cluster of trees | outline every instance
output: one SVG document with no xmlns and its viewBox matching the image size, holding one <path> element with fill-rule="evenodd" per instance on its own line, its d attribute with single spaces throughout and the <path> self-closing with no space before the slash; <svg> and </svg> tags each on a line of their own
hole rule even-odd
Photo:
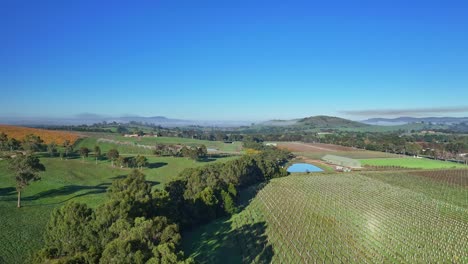
<svg viewBox="0 0 468 264">
<path fill-rule="evenodd" d="M 124 179 L 115 180 L 108 190 L 108 200 L 96 209 L 88 208 L 85 204 L 70 203 L 59 209 L 55 210 L 50 219 L 45 233 L 44 246 L 35 256 L 34 262 L 39 263 L 55 262 L 60 263 L 193 263 L 192 259 L 185 259 L 180 247 L 181 237 L 179 228 L 186 229 L 197 226 L 219 217 L 235 213 L 237 209 L 238 191 L 242 188 L 250 185 L 267 181 L 272 178 L 284 176 L 288 173 L 281 166 L 290 155 L 272 148 L 255 155 L 247 155 L 229 162 L 184 170 L 177 179 L 167 184 L 164 190 L 152 190 L 151 184 L 145 181 L 144 175 L 136 169 Z"/>
<path fill-rule="evenodd" d="M 202 146 L 195 147 L 185 146 L 180 150 L 180 154 L 182 157 L 186 157 L 190 158 L 194 160 L 199 160 L 203 159 L 207 157 L 207 149 L 205 145 L 200 145 Z"/>
<path fill-rule="evenodd" d="M 186 146 L 170 144 L 159 144 L 155 146 L 155 150 L 153 152 L 155 155 L 160 156 L 186 157 L 188 157 L 194 160 L 199 160 L 203 159 L 207 157 L 207 149 L 205 145 L 197 146 L 191 147 L 193 146 Z"/>
<path fill-rule="evenodd" d="M 47 152 L 51 157 L 56 156 L 59 151 L 59 147 L 61 147 L 60 158 L 67 157 L 74 152 L 73 145 L 70 140 L 65 140 L 61 146 L 60 146 L 54 142 L 48 143 L 50 144 L 45 144 L 41 137 L 33 134 L 29 134 L 24 137 L 20 142 L 14 138 L 9 138 L 5 133 L 0 133 L 0 151 L 23 151 L 31 154 L 37 152 Z"/>
<path fill-rule="evenodd" d="M 152 191 L 151 184 L 145 181 L 144 175 L 136 169 L 124 179 L 115 180 L 109 188 L 106 202 L 94 210 L 81 203 L 69 203 L 53 212 L 47 226 L 44 237 L 44 247 L 35 255 L 34 263 L 48 263 L 52 261 L 59 263 L 193 263 L 192 259 L 184 259 L 183 253 L 179 250 L 181 240 L 178 225 L 163 215 L 164 210 L 160 210 L 160 206 L 166 199 L 160 191 Z"/>
<path fill-rule="evenodd" d="M 4 132 L 0 133 L 0 150 L 3 151 L 9 151 L 22 150 L 26 151 L 33 152 L 41 151 L 45 149 L 45 145 L 42 139 L 38 136 L 33 134 L 29 134 L 25 136 L 25 138 L 21 141 L 19 141 L 14 138 L 9 138 Z"/>
<path fill-rule="evenodd" d="M 107 153 L 106 155 L 109 160 L 111 160 L 112 168 L 116 165 L 121 167 L 132 168 L 137 168 L 141 169 L 144 167 L 148 166 L 148 161 L 146 157 L 142 155 L 138 155 L 135 157 L 128 157 L 120 156 L 120 155 L 117 149 L 110 149 Z"/>
<path fill-rule="evenodd" d="M 169 197 L 169 208 L 173 208 L 168 213 L 171 219 L 181 224 L 182 227 L 188 227 L 207 222 L 221 216 L 234 213 L 237 210 L 235 205 L 238 199 L 238 189 L 254 184 L 267 181 L 273 178 L 287 175 L 287 172 L 281 167 L 287 161 L 287 157 L 283 159 L 278 157 L 283 154 L 276 154 L 274 149 L 269 153 L 264 153 L 253 155 L 247 155 L 235 160 L 220 164 L 216 164 L 195 168 L 186 169 L 180 175 L 178 179 L 167 184 L 165 189 Z"/>
<path fill-rule="evenodd" d="M 117 166 L 128 168 L 135 168 L 142 169 L 142 168 L 147 166 L 148 165 L 148 161 L 146 157 L 141 155 L 137 155 L 136 157 L 127 157 L 119 156 L 119 157 L 116 161 Z"/>
<path fill-rule="evenodd" d="M 179 156 L 181 147 L 180 145 L 168 144 L 158 144 L 155 146 L 155 150 L 153 151 L 154 155 L 161 156 L 171 156 L 175 157 Z"/>
</svg>

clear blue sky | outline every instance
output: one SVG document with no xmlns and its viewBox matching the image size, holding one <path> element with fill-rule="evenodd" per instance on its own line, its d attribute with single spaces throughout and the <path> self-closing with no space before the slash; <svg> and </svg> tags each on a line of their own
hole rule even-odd
<svg viewBox="0 0 468 264">
<path fill-rule="evenodd" d="M 35 1 L 8 0 L 0 2 L 0 115 L 64 117 L 82 113 L 94 113 L 112 116 L 131 114 L 146 116 L 161 115 L 176 118 L 194 119 L 259 120 L 274 118 L 292 118 L 322 114 L 361 119 L 366 115 L 373 116 L 372 111 L 390 109 L 397 110 L 414 109 L 413 115 L 468 116 L 468 1 L 218 1 L 125 1 Z M 371 110 L 361 114 L 350 111 Z"/>
</svg>

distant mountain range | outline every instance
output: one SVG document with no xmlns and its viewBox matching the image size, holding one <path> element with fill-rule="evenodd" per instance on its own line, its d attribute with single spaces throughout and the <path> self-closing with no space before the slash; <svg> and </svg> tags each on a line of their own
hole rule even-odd
<svg viewBox="0 0 468 264">
<path fill-rule="evenodd" d="M 431 123 L 436 124 L 451 125 L 463 123 L 468 123 L 468 117 L 425 117 L 421 118 L 409 117 L 400 117 L 396 118 L 373 118 L 361 121 L 363 123 L 371 125 L 401 125 L 413 123 Z"/>
<path fill-rule="evenodd" d="M 386 118 L 374 118 L 358 122 L 337 117 L 327 116 L 313 116 L 308 118 L 285 120 L 271 120 L 257 124 L 249 128 L 250 131 L 262 133 L 274 132 L 274 133 L 306 131 L 323 131 L 328 129 L 350 131 L 385 132 L 398 131 L 402 131 L 440 129 L 451 129 L 452 131 L 467 132 L 468 118 L 450 117 L 429 117 L 425 118 L 403 117 L 390 119 Z"/>
<path fill-rule="evenodd" d="M 89 125 L 104 122 L 128 123 L 132 121 L 168 127 L 199 126 L 208 126 L 233 127 L 250 125 L 251 121 L 229 121 L 217 120 L 211 121 L 174 119 L 161 116 L 146 117 L 138 116 L 127 116 L 117 117 L 101 116 L 101 115 L 85 113 L 86 114 L 80 114 L 73 117 L 65 118 L 55 118 L 33 117 L 0 117 L 0 124 L 21 125 L 29 126 L 52 125 L 52 126 L 57 125 Z"/>
<path fill-rule="evenodd" d="M 322 129 L 352 129 L 373 131 L 384 126 L 393 126 L 397 129 L 406 129 L 402 126 L 413 124 L 418 124 L 425 127 L 430 123 L 434 125 L 451 126 L 464 123 L 468 124 L 468 117 L 433 117 L 417 118 L 413 117 L 385 118 L 373 118 L 365 120 L 359 122 L 337 117 L 320 115 L 303 118 L 284 120 L 271 120 L 257 123 L 252 126 L 250 121 L 210 121 L 188 120 L 168 118 L 163 116 L 154 116 L 150 117 L 134 116 L 111 117 L 88 113 L 84 113 L 70 118 L 57 118 L 7 117 L 0 117 L 0 124 L 35 126 L 52 125 L 80 125 L 84 124 L 89 125 L 96 123 L 107 122 L 128 123 L 132 121 L 155 125 L 159 125 L 167 127 L 202 126 L 209 127 L 213 126 L 220 127 L 235 127 L 248 126 L 254 130 L 274 129 L 275 131 L 288 130 L 293 130 L 297 131 L 301 130 Z"/>
</svg>

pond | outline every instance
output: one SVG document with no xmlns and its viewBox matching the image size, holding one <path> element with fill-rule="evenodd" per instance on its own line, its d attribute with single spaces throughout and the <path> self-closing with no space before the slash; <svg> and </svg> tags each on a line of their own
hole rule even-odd
<svg viewBox="0 0 468 264">
<path fill-rule="evenodd" d="M 288 167 L 287 171 L 292 173 L 297 172 L 303 172 L 301 173 L 308 172 L 320 172 L 324 171 L 320 168 L 316 166 L 310 164 L 304 163 L 296 163 Z"/>
</svg>

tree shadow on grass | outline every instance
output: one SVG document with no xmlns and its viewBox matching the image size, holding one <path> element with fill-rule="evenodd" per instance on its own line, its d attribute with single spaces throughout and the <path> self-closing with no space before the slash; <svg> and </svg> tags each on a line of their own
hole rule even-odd
<svg viewBox="0 0 468 264">
<path fill-rule="evenodd" d="M 14 187 L 7 187 L 5 188 L 0 188 L 0 196 L 8 196 L 14 194 L 16 190 Z"/>
<path fill-rule="evenodd" d="M 164 162 L 155 162 L 153 163 L 149 163 L 147 167 L 150 169 L 154 169 L 162 167 L 168 165 L 168 163 Z"/>
<path fill-rule="evenodd" d="M 271 263 L 274 253 L 272 245 L 268 243 L 268 238 L 266 232 L 267 223 L 263 221 L 252 223 L 245 223 L 244 225 L 233 228 L 231 220 L 228 217 L 216 220 L 208 224 L 193 230 L 185 234 L 188 239 L 185 245 L 185 249 L 186 253 L 191 253 L 197 263 Z M 247 207 L 250 202 L 266 184 L 259 184 L 241 190 L 240 205 L 241 212 Z"/>
<path fill-rule="evenodd" d="M 206 158 L 205 158 L 197 160 L 199 162 L 205 163 L 212 162 L 217 160 L 216 158 L 212 158 L 208 157 Z"/>
<path fill-rule="evenodd" d="M 70 185 L 64 186 L 60 188 L 44 191 L 31 196 L 25 197 L 21 200 L 30 201 L 45 198 L 51 198 L 59 196 L 64 196 L 68 195 L 84 190 L 89 190 L 86 192 L 73 197 L 83 196 L 90 194 L 94 194 L 106 192 L 107 189 L 110 185 L 110 183 L 102 183 L 94 186 L 74 185 Z"/>
<path fill-rule="evenodd" d="M 271 263 L 274 254 L 272 246 L 268 242 L 268 238 L 266 234 L 266 222 L 259 222 L 250 224 L 246 224 L 240 227 L 231 230 L 231 222 L 224 219 L 210 224 L 201 228 L 204 230 L 199 234 L 193 237 L 192 247 L 189 251 L 192 255 L 197 263 L 222 263 L 226 264 L 231 263 Z"/>
<path fill-rule="evenodd" d="M 258 222 L 253 224 L 247 224 L 231 232 L 232 236 L 236 237 L 237 242 L 241 249 L 242 253 L 242 263 L 271 263 L 274 254 L 272 245 L 268 243 L 268 238 L 266 232 L 266 222 Z"/>
<path fill-rule="evenodd" d="M 122 179 L 128 176 L 126 175 L 119 175 L 117 176 L 112 177 L 109 179 L 115 180 L 120 179 Z"/>
<path fill-rule="evenodd" d="M 103 183 L 93 186 L 71 185 L 64 186 L 60 188 L 54 189 L 49 190 L 38 193 L 37 194 L 21 198 L 22 201 L 33 201 L 45 198 L 52 198 L 71 195 L 77 192 L 81 191 L 86 190 L 86 191 L 67 198 L 63 200 L 55 202 L 50 203 L 30 204 L 23 204 L 22 207 L 29 207 L 50 205 L 54 205 L 64 203 L 75 198 L 76 198 L 88 195 L 104 193 L 107 189 L 111 183 Z M 17 197 L 8 197 L 5 199 L 0 199 L 3 201 L 16 201 Z"/>
</svg>

